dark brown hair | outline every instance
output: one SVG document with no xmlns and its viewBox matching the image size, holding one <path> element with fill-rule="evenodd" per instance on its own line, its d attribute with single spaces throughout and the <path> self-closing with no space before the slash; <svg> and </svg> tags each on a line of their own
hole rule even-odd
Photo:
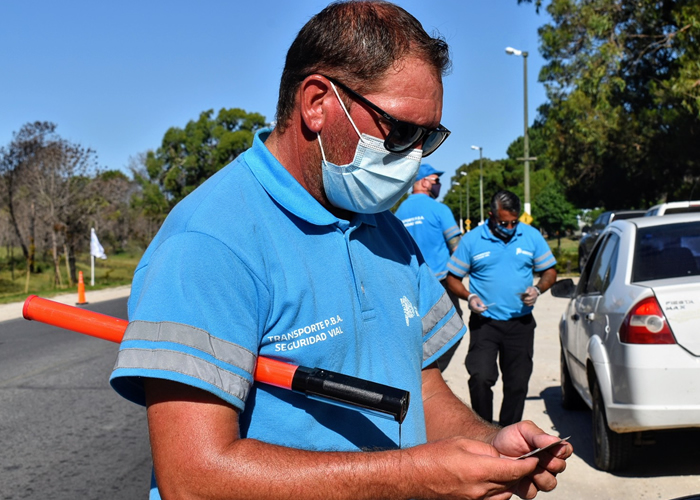
<svg viewBox="0 0 700 500">
<path fill-rule="evenodd" d="M 361 93 L 371 91 L 374 83 L 378 82 L 391 65 L 408 55 L 416 55 L 433 65 L 438 76 L 444 75 L 450 67 L 448 44 L 440 36 L 432 37 L 427 34 L 418 20 L 402 8 L 389 2 L 378 0 L 349 0 L 332 3 L 312 18 L 300 31 L 288 51 L 280 85 L 277 113 L 277 125 L 282 131 L 292 116 L 298 88 L 303 79 L 312 74 L 319 73 L 334 77 Z"/>
</svg>

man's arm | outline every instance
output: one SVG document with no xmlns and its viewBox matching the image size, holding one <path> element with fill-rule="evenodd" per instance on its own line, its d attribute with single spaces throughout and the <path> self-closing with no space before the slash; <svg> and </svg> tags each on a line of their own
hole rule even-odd
<svg viewBox="0 0 700 500">
<path fill-rule="evenodd" d="M 484 304 L 481 298 L 475 294 L 471 294 L 466 288 L 463 283 L 462 280 L 452 273 L 448 272 L 446 280 L 448 289 L 454 294 L 460 298 L 467 301 L 470 310 L 479 314 L 483 312 L 487 309 Z"/>
<path fill-rule="evenodd" d="M 546 291 L 556 282 L 557 276 L 556 268 L 552 267 L 545 270 L 540 274 L 540 278 L 538 282 L 535 286 L 531 286 L 526 289 L 526 293 L 522 296 L 523 303 L 527 306 L 534 306 L 535 303 L 540 294 L 544 293 Z"/>
<path fill-rule="evenodd" d="M 500 427 L 486 422 L 455 396 L 453 392 L 445 382 L 440 371 L 437 366 L 433 365 L 423 370 L 422 395 L 426 422 L 427 438 L 429 442 L 461 435 L 489 443 L 495 438 L 496 434 L 500 431 Z"/>
<path fill-rule="evenodd" d="M 526 476 L 532 475 L 537 466 L 537 459 L 515 460 L 498 458 L 499 454 L 495 448 L 483 442 L 456 437 L 401 450 L 370 452 L 336 452 L 308 451 L 283 447 L 252 439 L 240 439 L 237 410 L 213 395 L 195 388 L 166 380 L 145 379 L 149 430 L 156 478 L 163 499 L 265 499 L 276 498 L 335 499 L 484 498 L 507 499 Z"/>
<path fill-rule="evenodd" d="M 460 241 L 461 237 L 461 235 L 457 235 L 447 240 L 446 243 L 450 254 L 453 254 L 457 247 Z"/>
<path fill-rule="evenodd" d="M 429 442 L 461 435 L 480 440 L 493 445 L 504 457 L 517 457 L 558 440 L 555 436 L 548 435 L 531 421 L 525 421 L 503 428 L 487 423 L 473 412 L 470 408 L 457 398 L 445 382 L 439 369 L 434 365 L 423 370 L 423 385 L 422 389 L 427 433 Z M 566 468 L 565 460 L 572 454 L 573 449 L 569 443 L 553 447 L 551 453 L 541 455 L 539 466 L 533 474 L 523 478 L 514 492 L 523 498 L 534 498 L 538 491 L 550 491 L 556 487 L 556 475 Z"/>
<path fill-rule="evenodd" d="M 447 286 L 450 291 L 457 296 L 463 300 L 467 300 L 469 296 L 469 293 L 462 281 L 462 280 L 450 272 L 448 272 L 447 277 Z"/>
<path fill-rule="evenodd" d="M 540 293 L 544 293 L 546 291 L 556 282 L 557 278 L 557 272 L 554 266 L 550 268 L 541 273 L 540 278 L 536 286 L 540 289 Z"/>
</svg>

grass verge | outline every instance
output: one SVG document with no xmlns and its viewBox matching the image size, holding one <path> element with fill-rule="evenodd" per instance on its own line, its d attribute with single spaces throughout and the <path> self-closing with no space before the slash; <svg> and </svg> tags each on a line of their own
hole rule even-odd
<svg viewBox="0 0 700 500">
<path fill-rule="evenodd" d="M 37 295 L 43 297 L 50 297 L 61 294 L 72 293 L 77 293 L 77 282 L 68 287 L 67 270 L 63 260 L 60 271 L 63 286 L 55 286 L 53 264 L 49 262 L 38 262 L 34 273 L 30 274 L 28 286 L 25 264 L 12 266 L 4 261 L 0 269 L 0 304 L 18 302 L 22 301 L 29 295 Z M 83 271 L 86 292 L 130 284 L 132 280 L 134 270 L 141 257 L 141 253 L 122 253 L 124 254 L 111 255 L 105 260 L 96 259 L 95 266 L 94 286 L 90 285 L 91 278 L 90 254 L 77 255 L 76 271 Z"/>
</svg>

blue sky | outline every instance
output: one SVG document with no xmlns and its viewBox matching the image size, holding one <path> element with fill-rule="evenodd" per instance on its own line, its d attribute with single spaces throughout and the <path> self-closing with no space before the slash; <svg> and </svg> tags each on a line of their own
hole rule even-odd
<svg viewBox="0 0 700 500">
<path fill-rule="evenodd" d="M 6 0 L 0 3 L 0 48 L 0 146 L 6 146 L 23 124 L 37 120 L 56 122 L 60 136 L 96 151 L 101 167 L 126 170 L 130 157 L 159 146 L 165 131 L 172 126 L 183 127 L 204 110 L 236 107 L 263 114 L 269 121 L 273 121 L 279 80 L 288 46 L 304 23 L 329 2 L 320 0 L 260 0 L 256 2 L 209 0 L 196 1 L 150 1 Z M 451 137 L 428 161 L 451 176 L 460 165 L 479 158 L 470 145 L 482 146 L 485 158 L 504 159 L 508 145 L 523 133 L 523 59 L 505 54 L 507 45 L 528 52 L 529 122 L 533 122 L 538 106 L 545 101 L 544 87 L 536 81 L 543 61 L 539 54 L 537 28 L 550 21 L 544 9 L 538 15 L 531 4 L 518 5 L 517 0 L 400 0 L 396 2 L 417 17 L 430 34 L 437 30 L 451 45 L 454 71 L 444 79 L 445 97 L 442 123 L 452 131 Z"/>
</svg>

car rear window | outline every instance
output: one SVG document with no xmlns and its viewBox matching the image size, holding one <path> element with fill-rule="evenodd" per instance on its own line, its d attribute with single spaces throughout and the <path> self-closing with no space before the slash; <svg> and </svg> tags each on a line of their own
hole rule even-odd
<svg viewBox="0 0 700 500">
<path fill-rule="evenodd" d="M 632 275 L 632 282 L 645 281 L 696 275 L 700 275 L 700 221 L 687 223 L 672 224 L 638 229 L 636 241 Z"/>
</svg>

